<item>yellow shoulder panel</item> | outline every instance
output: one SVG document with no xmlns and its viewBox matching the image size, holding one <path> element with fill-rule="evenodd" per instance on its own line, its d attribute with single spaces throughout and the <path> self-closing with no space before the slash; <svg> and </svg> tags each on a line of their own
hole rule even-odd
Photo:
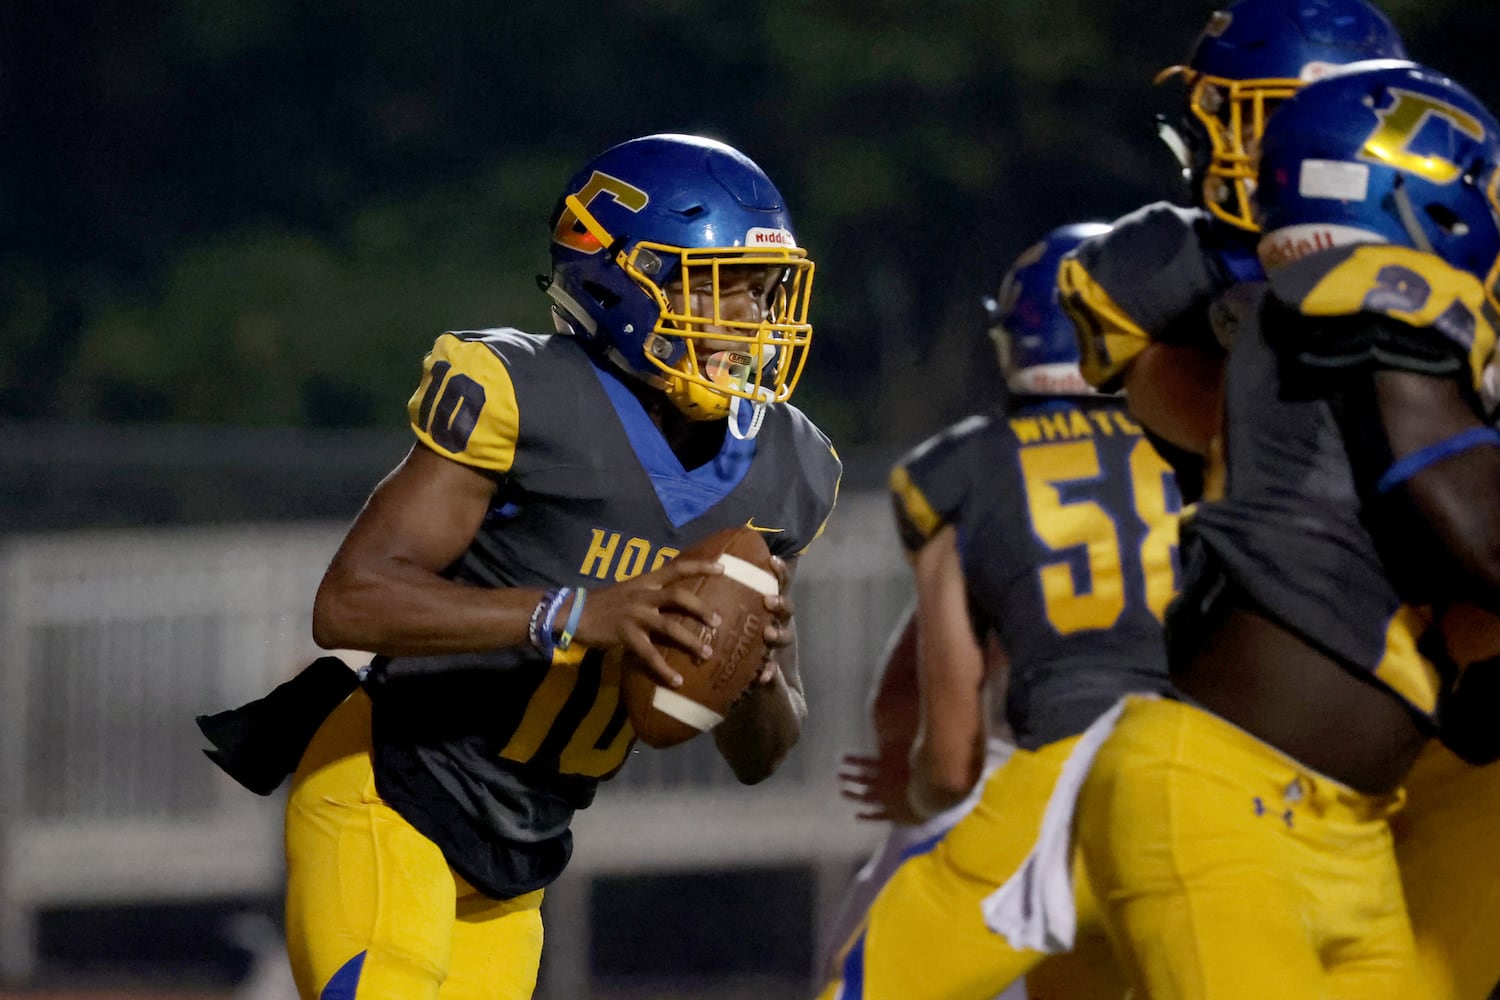
<svg viewBox="0 0 1500 1000">
<path fill-rule="evenodd" d="M 1365 312 L 1385 315 L 1418 328 L 1431 328 L 1456 343 L 1465 343 L 1474 386 L 1482 384 L 1483 371 L 1496 351 L 1496 332 L 1487 309 L 1485 290 L 1478 279 L 1429 253 L 1390 245 L 1362 245 L 1322 276 L 1296 307 L 1308 316 L 1341 316 Z"/>
<path fill-rule="evenodd" d="M 833 488 L 833 500 L 826 515 L 814 534 L 803 547 L 794 553 L 794 557 L 800 557 L 815 542 L 824 534 L 828 523 L 836 506 L 838 497 L 842 482 L 842 465 L 835 448 L 830 444 L 829 449 L 836 461 L 840 462 L 839 469 Z"/>
<path fill-rule="evenodd" d="M 508 472 L 514 461 L 519 428 L 519 415 L 515 391 L 509 370 L 499 356 L 482 340 L 469 340 L 448 332 L 438 339 L 424 361 L 423 378 L 407 405 L 410 424 L 419 442 L 468 466 L 500 473 Z"/>
<path fill-rule="evenodd" d="M 925 539 L 930 539 L 942 525 L 942 520 L 921 490 L 912 480 L 906 466 L 897 466 L 890 473 L 888 486 L 908 522 Z"/>
<path fill-rule="evenodd" d="M 1115 388 L 1129 364 L 1152 342 L 1149 334 L 1125 313 L 1105 290 L 1090 275 L 1081 262 L 1072 257 L 1064 257 L 1059 269 L 1058 286 L 1061 304 L 1075 325 L 1080 351 L 1080 368 L 1085 379 L 1096 388 Z"/>
</svg>

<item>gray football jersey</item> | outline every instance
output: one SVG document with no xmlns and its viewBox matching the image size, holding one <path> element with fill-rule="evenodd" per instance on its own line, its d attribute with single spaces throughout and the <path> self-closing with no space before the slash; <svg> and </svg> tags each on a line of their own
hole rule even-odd
<svg viewBox="0 0 1500 1000">
<path fill-rule="evenodd" d="M 942 525 L 955 525 L 971 617 L 979 637 L 994 632 L 1011 662 L 1004 718 L 1020 746 L 1029 750 L 1079 733 L 1126 692 L 1164 692 L 1169 686 L 1161 619 L 1177 588 L 1177 521 L 1182 502 L 1172 474 L 1128 414 L 1122 398 L 1020 398 L 1012 408 L 963 420 L 915 448 L 892 470 L 891 485 L 901 537 L 909 550 L 921 548 Z"/>
<path fill-rule="evenodd" d="M 684 548 L 720 529 L 750 524 L 763 532 L 773 553 L 797 556 L 818 536 L 835 502 L 841 464 L 826 437 L 794 406 L 770 405 L 759 434 L 748 442 L 727 434 L 717 456 L 697 469 L 685 470 L 621 376 L 595 362 L 573 338 L 503 329 L 445 334 L 435 344 L 408 410 L 419 443 L 497 479 L 496 499 L 471 546 L 446 573 L 455 580 L 479 587 L 602 587 L 660 567 Z M 377 786 L 382 796 L 422 833 L 438 843 L 454 868 L 487 894 L 504 899 L 548 884 L 569 857 L 571 814 L 591 802 L 597 783 L 620 768 L 634 739 L 619 694 L 619 651 L 572 649 L 547 661 L 528 646 L 472 654 L 377 659 L 365 682 L 374 702 Z"/>
</svg>

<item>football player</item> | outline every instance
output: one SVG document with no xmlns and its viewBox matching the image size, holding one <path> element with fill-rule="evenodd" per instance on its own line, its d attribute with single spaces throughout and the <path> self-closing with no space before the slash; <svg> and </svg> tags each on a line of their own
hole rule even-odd
<svg viewBox="0 0 1500 1000">
<path fill-rule="evenodd" d="M 348 532 L 318 590 L 312 621 L 319 645 L 375 652 L 357 687 L 318 727 L 293 778 L 286 814 L 288 943 L 302 996 L 525 998 L 533 993 L 542 941 L 540 897 L 569 860 L 571 817 L 625 761 L 634 738 L 619 694 L 622 652 L 641 655 L 664 685 L 679 682 L 657 648 L 668 643 L 708 653 L 698 632 L 717 618 L 681 581 L 716 564 L 672 560 L 681 549 L 718 530 L 754 522 L 778 557 L 783 594 L 800 553 L 819 535 L 835 501 L 841 466 L 826 437 L 789 401 L 806 359 L 813 263 L 797 240 L 784 201 L 766 174 L 742 153 L 718 141 L 687 135 L 653 135 L 616 145 L 591 160 L 568 182 L 551 216 L 551 275 L 539 281 L 551 298 L 557 333 L 540 335 L 507 328 L 442 334 L 432 347 L 407 412 L 417 444 L 376 489 Z M 773 653 L 753 690 L 712 733 L 719 751 L 741 782 L 756 783 L 773 772 L 797 738 L 805 712 L 788 598 L 767 597 Z"/>
<path fill-rule="evenodd" d="M 1363 0 L 1240 0 L 1213 15 L 1195 43 L 1186 65 L 1169 67 L 1157 79 L 1182 81 L 1185 99 L 1174 123 L 1161 123 L 1160 133 L 1179 158 L 1194 208 L 1183 208 L 1165 202 L 1149 205 L 1116 221 L 1108 233 L 1085 244 L 1061 266 L 1059 277 L 1065 307 L 1078 325 L 1083 373 L 1091 384 L 1108 390 L 1119 388 L 1137 355 L 1149 344 L 1185 344 L 1217 351 L 1214 323 L 1231 325 L 1234 315 L 1222 293 L 1240 283 L 1264 277 L 1255 250 L 1259 232 L 1250 207 L 1254 184 L 1252 154 L 1271 111 L 1303 86 L 1336 66 L 1363 59 L 1405 57 L 1404 43 L 1386 18 Z M 1196 470 L 1178 469 L 1185 487 L 1196 493 Z M 1192 404 L 1192 397 L 1165 403 Z"/>
<path fill-rule="evenodd" d="M 1084 728 L 1126 692 L 1162 692 L 1167 686 L 1160 618 L 1176 589 L 1176 522 L 1181 502 L 1172 474 L 1116 397 L 1094 394 L 1081 378 L 1073 329 L 1059 307 L 1055 280 L 1060 257 L 1105 227 L 1083 223 L 1056 229 L 1017 258 L 990 305 L 994 337 L 1011 396 L 1006 406 L 961 421 L 914 449 L 895 468 L 890 478 L 900 535 L 911 563 L 916 589 L 916 727 L 909 749 L 910 779 L 898 790 L 888 774 L 904 770 L 890 755 L 848 761 L 855 796 L 880 817 L 928 821 L 929 826 L 898 828 L 904 856 L 845 949 L 824 998 L 896 1000 L 967 997 L 986 1000 L 1025 977 L 1033 996 L 1121 996 L 1124 990 L 1085 896 L 1077 952 L 1040 969 L 1041 952 L 1012 944 L 988 925 L 980 904 L 1014 876 L 1034 844 L 1062 765 Z M 1013 732 L 1017 749 L 980 785 L 987 735 Z M 997 659 L 1007 665 L 1003 718 L 986 719 L 984 687 Z M 878 724 L 889 734 L 901 726 L 887 714 Z"/>
<path fill-rule="evenodd" d="M 1206 449 L 1216 427 L 1223 346 L 1233 339 L 1249 283 L 1264 276 L 1251 249 L 1259 238 L 1250 207 L 1250 158 L 1271 105 L 1340 61 L 1401 55 L 1401 41 L 1384 17 L 1361 0 L 1290 4 L 1282 0 L 1242 0 L 1212 18 L 1184 70 L 1166 71 L 1189 84 L 1180 125 L 1165 132 L 1183 159 L 1196 209 L 1154 204 L 1128 217 L 1063 264 L 1060 280 L 1069 293 L 1064 301 L 1079 327 L 1085 374 L 1095 385 L 1128 387 L 1132 407 L 1179 472 L 1185 493 L 1197 494 L 1202 462 L 1189 453 Z M 1500 976 L 1500 947 L 1485 929 L 1500 924 L 1500 854 L 1474 851 L 1500 812 L 1500 772 L 1475 769 L 1434 741 L 1423 755 L 1407 783 L 1408 804 L 1393 820 L 1406 895 L 1426 982 L 1456 1000 L 1481 1000 Z M 1476 871 L 1479 858 L 1496 863 Z"/>
<path fill-rule="evenodd" d="M 1495 282 L 1500 270 L 1500 123 L 1458 84 L 1411 62 L 1380 59 L 1335 72 L 1297 92 L 1271 117 L 1262 137 L 1256 193 L 1267 282 L 1244 286 L 1223 375 L 1221 426 L 1209 430 L 1206 497 L 1183 523 L 1185 585 L 1169 616 L 1169 656 L 1178 699 L 1130 700 L 1083 785 L 1076 820 L 1085 866 L 1135 990 L 1153 998 L 1448 996 L 1447 986 L 1420 973 L 1388 819 L 1401 807 L 1403 782 L 1429 738 L 1439 734 L 1477 761 L 1500 758 L 1484 688 L 1500 662 L 1468 665 L 1433 641 L 1431 608 L 1471 599 L 1491 614 L 1500 611 L 1500 454 L 1485 371 L 1495 358 Z M 1173 369 L 1151 365 L 1128 380 L 1132 388 Z"/>
</svg>

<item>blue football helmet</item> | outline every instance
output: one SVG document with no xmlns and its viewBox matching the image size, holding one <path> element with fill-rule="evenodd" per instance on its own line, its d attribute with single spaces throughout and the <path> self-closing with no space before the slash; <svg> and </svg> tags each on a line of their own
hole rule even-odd
<svg viewBox="0 0 1500 1000">
<path fill-rule="evenodd" d="M 1158 123 L 1161 135 L 1177 156 L 1195 202 L 1217 218 L 1243 230 L 1255 232 L 1251 195 L 1254 184 L 1253 152 L 1271 112 L 1303 86 L 1341 65 L 1366 59 L 1406 59 L 1402 39 L 1383 14 L 1363 0 L 1241 0 L 1213 14 L 1195 44 L 1187 64 L 1162 70 L 1156 82 L 1180 78 L 1187 87 L 1183 109 L 1175 121 Z"/>
<path fill-rule="evenodd" d="M 1410 62 L 1382 60 L 1351 65 L 1304 89 L 1279 110 L 1268 125 L 1261 148 L 1257 202 L 1262 231 L 1260 255 L 1269 270 L 1321 248 L 1364 242 L 1390 243 L 1429 252 L 1482 280 L 1493 305 L 1500 260 L 1500 171 L 1500 123 L 1471 93 L 1439 72 Z"/>
<path fill-rule="evenodd" d="M 1078 223 L 1055 228 L 1019 255 L 1001 279 L 998 296 L 981 298 L 990 323 L 989 334 L 997 350 L 1000 367 L 1011 393 L 1027 395 L 1085 395 L 1094 393 L 1079 371 L 1080 355 L 1074 325 L 1061 307 L 1056 277 L 1063 257 L 1086 240 L 1109 231 L 1111 227 L 1103 223 Z"/>
<path fill-rule="evenodd" d="M 734 413 L 737 428 L 741 401 L 758 405 L 789 399 L 801 374 L 812 332 L 807 316 L 814 266 L 796 239 L 783 197 L 762 170 L 746 156 L 724 143 L 693 135 L 658 134 L 623 142 L 596 156 L 569 180 L 552 215 L 551 276 L 544 281 L 560 329 L 575 335 L 621 368 L 663 390 L 680 410 L 693 419 L 718 419 Z M 741 268 L 763 268 L 768 281 L 756 307 L 725 308 L 719 292 Z"/>
</svg>

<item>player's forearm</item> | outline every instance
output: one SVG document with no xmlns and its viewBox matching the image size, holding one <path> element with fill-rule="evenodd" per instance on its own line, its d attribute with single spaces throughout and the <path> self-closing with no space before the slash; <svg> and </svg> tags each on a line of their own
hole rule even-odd
<svg viewBox="0 0 1500 1000">
<path fill-rule="evenodd" d="M 949 729 L 936 741 L 920 735 L 913 745 L 911 758 L 912 768 L 908 789 L 908 800 L 914 811 L 925 819 L 960 803 L 971 791 L 982 770 L 982 736 L 966 742 L 964 734 L 956 733 Z"/>
<path fill-rule="evenodd" d="M 530 588 L 480 588 L 452 582 L 418 566 L 393 561 L 378 568 L 333 565 L 317 592 L 313 613 L 313 637 L 319 646 L 329 649 L 357 649 L 388 656 L 408 656 L 481 651 L 527 644 L 529 619 L 544 592 Z"/>
<path fill-rule="evenodd" d="M 1480 421 L 1454 381 L 1410 372 L 1381 371 L 1374 378 L 1375 395 L 1392 460 L 1375 486 L 1378 492 L 1402 497 L 1433 532 L 1454 571 L 1448 581 L 1453 593 L 1494 613 L 1500 613 L 1500 511 L 1490 499 L 1500 493 L 1500 438 L 1494 428 Z"/>
<path fill-rule="evenodd" d="M 806 713 L 806 704 L 794 663 L 787 660 L 788 650 L 783 650 L 777 657 L 783 665 L 772 682 L 755 686 L 713 731 L 718 750 L 740 782 L 754 785 L 774 774 L 799 738 Z"/>
</svg>

